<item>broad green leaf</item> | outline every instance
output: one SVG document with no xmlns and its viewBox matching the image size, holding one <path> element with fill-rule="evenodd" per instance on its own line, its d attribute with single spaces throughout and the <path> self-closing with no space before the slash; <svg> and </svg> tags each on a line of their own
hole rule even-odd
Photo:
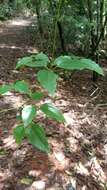
<svg viewBox="0 0 107 190">
<path fill-rule="evenodd" d="M 43 112 L 49 117 L 53 119 L 55 119 L 60 122 L 65 122 L 65 120 L 63 114 L 55 107 L 49 103 L 46 103 L 42 105 L 41 106 L 40 108 L 42 111 Z"/>
<path fill-rule="evenodd" d="M 18 61 L 16 65 L 16 69 L 20 68 L 21 66 L 25 66 L 29 65 L 32 61 L 32 57 L 30 56 L 28 57 L 24 57 Z"/>
<path fill-rule="evenodd" d="M 41 100 L 43 98 L 44 94 L 41 92 L 35 92 L 31 94 L 31 98 L 37 101 Z"/>
<path fill-rule="evenodd" d="M 16 66 L 16 69 L 20 68 L 21 66 L 36 67 L 46 67 L 49 62 L 49 60 L 48 56 L 42 53 L 38 53 L 40 54 L 29 56 L 30 57 L 25 57 L 19 60 Z"/>
<path fill-rule="evenodd" d="M 12 90 L 13 89 L 13 85 L 3 85 L 1 86 L 0 87 L 0 95 L 4 94 Z"/>
<path fill-rule="evenodd" d="M 50 62 L 48 56 L 47 55 L 43 53 L 38 53 L 40 54 L 34 55 L 32 57 L 32 61 L 34 65 L 34 67 L 46 67 L 49 62 Z"/>
<path fill-rule="evenodd" d="M 72 56 L 62 56 L 58 57 L 55 61 L 55 64 L 60 68 L 66 69 L 69 70 L 79 70 L 88 69 L 96 72 L 101 75 L 104 75 L 102 68 L 97 64 L 93 61 L 89 59 L 82 58 L 74 56 L 70 57 Z"/>
<path fill-rule="evenodd" d="M 22 141 L 25 136 L 25 130 L 23 125 L 20 125 L 16 127 L 16 129 L 15 127 L 13 131 L 14 137 L 15 139 L 17 144 L 21 144 Z"/>
<path fill-rule="evenodd" d="M 26 127 L 26 132 L 29 142 L 33 145 L 40 150 L 48 153 L 49 151 L 49 147 L 46 136 L 45 135 L 44 129 L 40 126 L 41 125 L 35 124 L 33 123 L 31 127 L 27 128 Z"/>
<path fill-rule="evenodd" d="M 31 123 L 34 118 L 36 114 L 36 108 L 35 107 L 31 105 L 28 105 L 24 107 L 22 111 L 22 118 L 24 125 L 24 126 L 28 126 L 30 123 L 31 125 Z"/>
<path fill-rule="evenodd" d="M 30 93 L 29 85 L 24 81 L 18 81 L 14 84 L 14 88 L 16 92 L 17 91 L 21 93 L 27 94 L 31 94 Z"/>
<path fill-rule="evenodd" d="M 37 74 L 37 78 L 41 85 L 43 87 L 52 95 L 54 95 L 56 89 L 57 83 L 58 75 L 56 75 L 53 71 L 45 70 L 40 70 Z"/>
</svg>

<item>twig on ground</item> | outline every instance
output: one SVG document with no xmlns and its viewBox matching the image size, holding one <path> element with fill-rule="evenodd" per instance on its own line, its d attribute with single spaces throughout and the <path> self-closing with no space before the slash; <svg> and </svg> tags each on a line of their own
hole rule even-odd
<svg viewBox="0 0 107 190">
<path fill-rule="evenodd" d="M 98 87 L 91 93 L 90 97 L 92 97 L 99 89 L 99 87 Z"/>
<path fill-rule="evenodd" d="M 89 104 L 90 103 L 98 98 L 98 97 L 101 93 L 101 89 L 96 96 L 92 97 L 89 101 L 85 103 L 83 109 L 83 113 L 84 113 L 86 109 Z M 95 94 L 96 89 L 95 91 L 89 96 L 92 96 L 92 94 Z"/>
<path fill-rule="evenodd" d="M 16 108 L 10 108 L 6 109 L 0 110 L 0 114 L 3 113 L 14 110 L 16 110 Z"/>
</svg>

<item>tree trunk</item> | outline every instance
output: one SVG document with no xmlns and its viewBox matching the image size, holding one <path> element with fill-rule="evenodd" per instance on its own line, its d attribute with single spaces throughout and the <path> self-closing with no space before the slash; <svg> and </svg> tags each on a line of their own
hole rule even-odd
<svg viewBox="0 0 107 190">
<path fill-rule="evenodd" d="M 59 34 L 60 39 L 61 47 L 63 53 L 66 53 L 65 40 L 64 41 L 63 28 L 61 23 L 58 19 L 57 21 L 57 26 Z M 49 0 L 51 11 L 54 17 L 56 15 L 56 11 L 57 7 L 54 1 Z"/>
<path fill-rule="evenodd" d="M 40 10 L 41 4 L 40 0 L 36 0 L 36 11 L 38 24 L 39 31 L 42 37 L 43 31 L 41 22 L 40 18 L 41 20 Z"/>
</svg>

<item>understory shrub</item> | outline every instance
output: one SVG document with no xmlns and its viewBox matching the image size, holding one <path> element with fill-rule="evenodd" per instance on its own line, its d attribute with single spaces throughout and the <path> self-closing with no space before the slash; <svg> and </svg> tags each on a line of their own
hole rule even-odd
<svg viewBox="0 0 107 190">
<path fill-rule="evenodd" d="M 47 153 L 50 151 L 49 146 L 45 133 L 44 129 L 40 123 L 36 122 L 36 117 L 39 111 L 44 112 L 45 116 L 55 120 L 59 122 L 65 123 L 66 122 L 63 115 L 60 110 L 50 103 L 42 103 L 38 106 L 36 102 L 40 101 L 45 98 L 44 97 L 44 93 L 42 92 L 33 91 L 31 87 L 26 81 L 22 80 L 22 81 L 19 80 L 14 83 L 1 86 L 0 87 L 0 95 L 5 95 L 6 92 L 13 91 L 18 92 L 27 96 L 28 100 L 20 109 L 20 114 L 18 118 L 20 122 L 19 123 L 17 127 L 13 130 L 13 132 L 15 139 L 18 144 L 21 144 L 22 140 L 26 138 L 27 138 L 29 142 L 37 148 Z M 22 67 L 30 67 L 34 69 L 36 68 L 40 69 L 35 77 L 41 86 L 48 92 L 49 96 L 55 97 L 54 96 L 57 89 L 57 84 L 59 76 L 55 71 L 57 68 L 60 69 L 72 71 L 73 70 L 79 70 L 88 69 L 92 71 L 94 71 L 101 75 L 104 75 L 102 68 L 97 64 L 91 60 L 75 56 L 61 56 L 55 59 L 50 59 L 47 55 L 43 53 L 39 53 L 39 54 L 28 56 L 23 58 L 19 60 L 16 66 L 16 69 L 20 69 Z M 33 102 L 35 101 L 35 104 L 31 103 L 30 104 L 27 102 Z"/>
</svg>

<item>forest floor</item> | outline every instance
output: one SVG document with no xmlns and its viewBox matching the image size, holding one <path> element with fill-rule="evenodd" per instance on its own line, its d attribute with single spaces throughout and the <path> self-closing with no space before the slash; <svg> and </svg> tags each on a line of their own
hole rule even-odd
<svg viewBox="0 0 107 190">
<path fill-rule="evenodd" d="M 64 114 L 66 121 L 65 125 L 42 118 L 42 116 L 38 118 L 45 126 L 46 131 L 52 151 L 49 155 L 41 152 L 34 148 L 25 140 L 19 148 L 13 139 L 12 132 L 13 129 L 16 125 L 16 115 L 18 108 L 24 101 L 23 96 L 12 93 L 7 94 L 6 96 L 0 97 L 0 190 L 36 190 L 38 185 L 38 189 L 55 190 L 107 190 L 107 77 L 100 77 L 95 85 L 92 81 L 92 73 L 85 71 L 82 72 L 76 72 L 69 81 L 62 79 L 59 81 L 57 94 L 57 98 L 54 102 L 56 106 L 60 108 Z M 31 20 L 16 19 L 6 22 L 0 24 L 0 85 L 18 80 L 26 79 L 35 83 L 34 78 L 35 71 L 27 69 L 29 70 L 16 71 L 15 66 L 18 59 L 31 53 L 41 52 L 39 38 L 36 32 L 35 45 L 33 45 L 30 32 Z M 10 111 L 5 109 L 10 109 L 13 108 L 15 109 Z M 53 101 L 49 99 L 45 101 Z M 102 60 L 102 65 L 103 63 L 105 60 Z"/>
</svg>

